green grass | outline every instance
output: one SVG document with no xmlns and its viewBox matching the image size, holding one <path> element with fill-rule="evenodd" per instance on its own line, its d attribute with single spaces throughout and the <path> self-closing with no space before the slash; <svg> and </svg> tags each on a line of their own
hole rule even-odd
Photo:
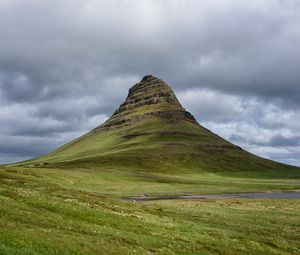
<svg viewBox="0 0 300 255">
<path fill-rule="evenodd" d="M 193 181 L 195 176 L 176 177 L 166 176 L 130 176 L 114 172 L 89 172 L 78 170 L 74 171 L 59 169 L 35 169 L 15 167 L 1 167 L 0 172 L 0 225 L 1 229 L 0 242 L 0 254 L 192 254 L 300 254 L 300 205 L 299 200 L 253 199 L 241 199 L 189 201 L 165 201 L 141 203 L 122 202 L 117 198 L 123 194 L 136 194 L 147 189 L 151 193 L 160 192 L 179 193 L 196 185 Z M 236 191 L 247 185 L 249 189 L 271 188 L 276 183 L 287 182 L 291 180 L 259 180 L 251 187 L 251 180 L 240 179 L 241 184 L 232 182 L 229 186 Z M 226 180 L 221 176 L 207 175 L 203 179 L 206 192 L 223 191 Z"/>
<path fill-rule="evenodd" d="M 267 160 L 251 154 L 221 138 L 189 119 L 166 119 L 153 117 L 149 119 L 142 119 L 126 127 L 103 131 L 92 131 L 70 143 L 45 156 L 8 166 L 0 166 L 0 254 L 173 254 L 291 254 L 300 254 L 300 200 L 268 199 L 242 199 L 179 201 L 161 201 L 141 203 L 123 202 L 120 197 L 129 196 L 155 196 L 197 194 L 212 194 L 250 192 L 258 192 L 300 189 L 300 173 L 299 168 Z M 155 111 L 183 110 L 177 104 L 171 105 L 145 105 L 137 110 L 122 112 L 120 117 L 136 116 Z"/>
<path fill-rule="evenodd" d="M 274 178 L 300 178 L 300 173 L 299 168 L 282 164 L 258 157 L 240 149 L 197 124 L 184 121 L 174 122 L 164 120 L 157 118 L 141 121 L 125 129 L 96 132 L 91 132 L 49 154 L 39 158 L 19 163 L 18 166 L 27 166 L 31 167 L 38 164 L 42 165 L 46 163 L 48 168 L 53 168 L 76 169 L 81 168 L 101 170 L 111 169 L 119 171 L 150 172 L 169 174 L 230 173 L 239 175 L 255 173 L 256 177 L 262 176 L 264 179 L 268 175 Z"/>
<path fill-rule="evenodd" d="M 250 192 L 258 192 L 280 190 L 295 190 L 300 188 L 300 180 L 295 179 L 261 178 L 246 178 L 228 177 L 213 173 L 189 174 L 169 174 L 127 171 L 108 169 L 103 170 L 95 169 L 64 169 L 5 167 L 7 175 L 22 177 L 22 178 L 36 181 L 41 179 L 50 183 L 73 190 L 78 190 L 99 193 L 97 194 L 108 195 L 116 197 L 136 195 L 170 195 L 193 194 L 206 194 L 227 193 Z"/>
</svg>

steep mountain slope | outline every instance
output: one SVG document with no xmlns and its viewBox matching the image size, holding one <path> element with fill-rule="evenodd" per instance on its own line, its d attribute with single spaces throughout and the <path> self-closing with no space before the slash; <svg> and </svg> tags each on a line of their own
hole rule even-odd
<svg viewBox="0 0 300 255">
<path fill-rule="evenodd" d="M 106 122 L 83 136 L 47 155 L 21 164 L 24 165 L 69 168 L 77 167 L 94 168 L 101 168 L 125 170 L 161 172 L 181 172 L 188 173 L 205 171 L 210 172 L 231 171 L 229 172 L 250 171 L 258 172 L 263 171 L 273 172 L 284 171 L 291 173 L 298 168 L 275 162 L 261 158 L 247 152 L 225 140 L 198 124 L 194 117 L 182 107 L 171 88 L 163 81 L 153 76 L 148 75 L 130 89 L 126 100 Z"/>
</svg>

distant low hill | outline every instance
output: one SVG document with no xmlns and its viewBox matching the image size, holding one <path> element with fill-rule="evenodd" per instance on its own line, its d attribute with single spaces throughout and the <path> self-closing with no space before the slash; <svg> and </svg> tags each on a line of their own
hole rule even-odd
<svg viewBox="0 0 300 255">
<path fill-rule="evenodd" d="M 172 89 L 163 81 L 153 76 L 147 75 L 130 89 L 127 98 L 107 121 L 81 137 L 59 148 L 50 154 L 18 164 L 23 165 L 66 168 L 78 167 L 95 169 L 100 168 L 110 169 L 172 173 L 214 172 L 241 173 L 282 174 L 292 175 L 297 172 L 299 173 L 299 168 L 265 159 L 254 155 L 227 141 L 200 125 L 193 116 L 182 107 Z"/>
</svg>

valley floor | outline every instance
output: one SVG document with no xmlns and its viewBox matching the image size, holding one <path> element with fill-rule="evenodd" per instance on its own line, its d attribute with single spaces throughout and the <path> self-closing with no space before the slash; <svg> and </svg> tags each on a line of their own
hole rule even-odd
<svg viewBox="0 0 300 255">
<path fill-rule="evenodd" d="M 299 179 L 240 178 L 213 174 L 171 176 L 155 174 L 108 171 L 69 170 L 38 168 L 0 167 L 0 254 L 199 254 L 300 254 L 300 199 L 244 199 L 238 198 L 198 200 L 183 200 L 140 202 L 127 202 L 119 200 L 121 196 L 140 195 L 178 195 L 187 194 L 187 190 L 192 193 L 212 194 L 217 193 L 257 192 L 272 190 L 291 190 L 299 188 Z"/>
</svg>

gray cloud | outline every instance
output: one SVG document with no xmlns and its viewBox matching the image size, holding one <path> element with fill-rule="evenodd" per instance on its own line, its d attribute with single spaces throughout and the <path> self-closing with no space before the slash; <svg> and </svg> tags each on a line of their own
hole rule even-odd
<svg viewBox="0 0 300 255">
<path fill-rule="evenodd" d="M 168 0 L 164 1 L 152 0 L 95 1 L 53 0 L 38 1 L 4 0 L 0 2 L 0 31 L 1 35 L 0 54 L 0 144 L 13 143 L 0 148 L 0 162 L 8 162 L 34 156 L 47 151 L 70 140 L 103 122 L 125 98 L 128 88 L 146 74 L 153 74 L 160 77 L 174 87 L 184 105 L 204 124 L 221 135 L 261 155 L 287 162 L 297 162 L 298 152 L 291 149 L 299 147 L 300 126 L 296 120 L 300 118 L 300 74 L 298 70 L 300 65 L 300 2 L 296 0 L 256 0 L 244 2 L 233 0 Z M 285 147 L 291 148 L 282 152 Z"/>
<path fill-rule="evenodd" d="M 278 146 L 282 146 L 291 147 L 300 146 L 300 136 L 285 137 L 281 135 L 277 135 L 279 136 L 274 137 L 270 143 L 270 145 L 274 147 Z"/>
</svg>

